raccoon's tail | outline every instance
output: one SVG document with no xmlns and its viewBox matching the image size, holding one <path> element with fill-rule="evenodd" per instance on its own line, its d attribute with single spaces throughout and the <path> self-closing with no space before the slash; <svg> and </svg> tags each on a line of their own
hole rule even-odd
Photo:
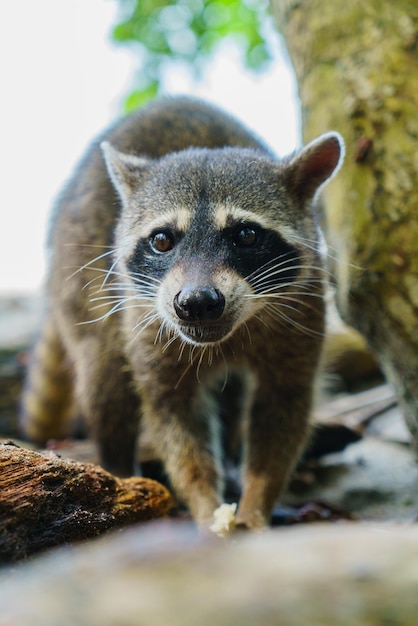
<svg viewBox="0 0 418 626">
<path fill-rule="evenodd" d="M 66 432 L 66 425 L 73 412 L 72 371 L 65 349 L 58 334 L 54 321 L 51 316 L 47 316 L 41 334 L 32 355 L 22 396 L 20 416 L 20 428 L 24 437 L 41 445 L 45 444 L 49 439 L 62 437 Z"/>
</svg>

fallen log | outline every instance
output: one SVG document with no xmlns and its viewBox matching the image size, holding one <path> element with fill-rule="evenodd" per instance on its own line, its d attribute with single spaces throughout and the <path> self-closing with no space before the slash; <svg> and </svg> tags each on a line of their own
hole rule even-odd
<svg viewBox="0 0 418 626">
<path fill-rule="evenodd" d="M 150 479 L 136 477 L 120 479 L 93 464 L 64 459 L 51 452 L 40 453 L 27 450 L 10 442 L 0 444 L 0 561 L 6 562 L 21 559 L 48 548 L 97 536 L 111 529 L 142 521 L 146 521 L 165 516 L 173 505 L 173 500 L 168 490 L 157 482 Z"/>
</svg>

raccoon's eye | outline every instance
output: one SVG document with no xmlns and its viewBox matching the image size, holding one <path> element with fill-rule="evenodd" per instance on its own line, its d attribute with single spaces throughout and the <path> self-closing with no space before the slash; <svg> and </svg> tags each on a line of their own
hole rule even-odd
<svg viewBox="0 0 418 626">
<path fill-rule="evenodd" d="M 166 232 L 162 231 L 153 234 L 150 238 L 150 243 L 153 250 L 158 253 L 164 253 L 170 251 L 174 246 L 174 240 L 171 234 Z"/>
<path fill-rule="evenodd" d="M 249 226 L 245 226 L 238 229 L 235 236 L 235 244 L 240 247 L 249 247 L 253 246 L 256 242 L 257 238 L 257 232 L 253 227 Z"/>
</svg>

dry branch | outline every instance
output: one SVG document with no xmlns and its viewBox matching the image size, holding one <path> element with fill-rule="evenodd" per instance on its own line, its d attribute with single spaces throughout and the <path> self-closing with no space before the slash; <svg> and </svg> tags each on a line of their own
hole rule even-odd
<svg viewBox="0 0 418 626">
<path fill-rule="evenodd" d="M 51 452 L 39 453 L 20 448 L 10 442 L 0 445 L 0 560 L 9 561 L 24 558 L 43 549 L 100 535 L 108 530 L 141 521 L 146 521 L 164 516 L 174 504 L 167 489 L 155 481 L 137 477 L 119 479 L 94 464 L 76 462 L 68 459 L 63 459 Z"/>
</svg>

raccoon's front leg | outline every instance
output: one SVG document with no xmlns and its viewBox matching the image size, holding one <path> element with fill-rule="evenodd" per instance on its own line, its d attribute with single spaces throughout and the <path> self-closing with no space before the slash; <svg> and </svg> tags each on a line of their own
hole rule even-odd
<svg viewBox="0 0 418 626">
<path fill-rule="evenodd" d="M 153 388 L 145 391 L 143 401 L 143 422 L 163 462 L 173 488 L 179 499 L 186 504 L 197 523 L 207 526 L 212 520 L 213 512 L 222 502 L 223 479 L 221 458 L 220 427 L 213 398 L 200 390 L 194 394 L 192 387 L 196 387 L 196 380 L 193 385 L 185 384 L 181 390 L 164 393 L 155 381 Z"/>
<path fill-rule="evenodd" d="M 129 476 L 134 474 L 135 468 L 136 445 L 139 422 L 139 414 L 140 400 L 133 387 L 132 376 L 125 358 L 120 352 L 105 351 L 106 342 L 90 337 L 78 342 L 75 353 L 76 395 L 78 403 L 91 431 L 98 448 L 100 464 L 107 470 L 119 476 Z"/>
<path fill-rule="evenodd" d="M 275 501 L 285 488 L 291 473 L 305 445 L 309 431 L 309 416 L 311 401 L 311 392 L 309 388 L 289 387 L 281 389 L 276 386 L 268 386 L 264 384 L 259 388 L 252 413 L 246 429 L 244 442 L 243 490 L 236 521 L 238 526 L 254 529 L 266 527 L 269 523 Z"/>
</svg>

